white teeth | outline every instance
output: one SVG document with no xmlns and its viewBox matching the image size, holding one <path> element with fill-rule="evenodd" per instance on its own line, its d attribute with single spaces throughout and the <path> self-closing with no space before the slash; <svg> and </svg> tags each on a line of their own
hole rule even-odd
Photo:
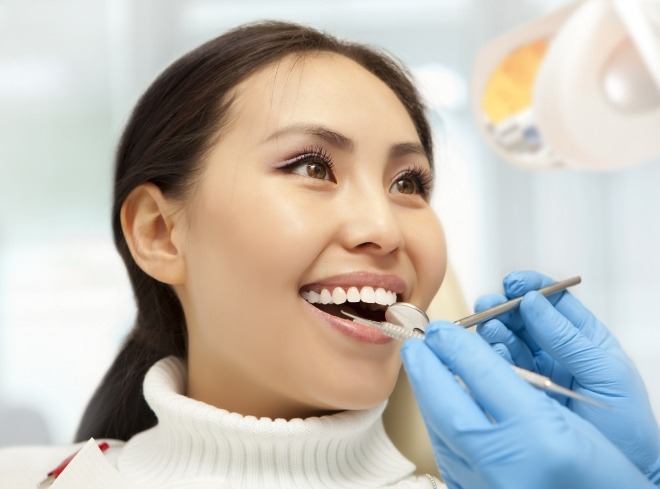
<svg viewBox="0 0 660 489">
<path fill-rule="evenodd" d="M 364 286 L 360 291 L 360 294 L 362 302 L 369 303 L 374 303 L 376 298 L 375 293 L 373 288 L 368 286 Z"/>
<path fill-rule="evenodd" d="M 348 290 L 347 294 L 347 298 L 348 302 L 354 303 L 360 301 L 360 294 L 357 288 L 358 287 L 350 287 Z"/>
<path fill-rule="evenodd" d="M 315 291 L 306 291 L 302 293 L 302 297 L 307 301 L 311 303 L 330 304 L 342 304 L 346 302 L 352 303 L 361 302 L 368 305 L 373 309 L 377 309 L 381 306 L 387 306 L 397 302 L 397 297 L 395 292 L 389 291 L 381 287 L 375 288 L 369 286 L 365 286 L 360 288 L 352 286 L 347 289 L 340 287 L 335 287 L 331 290 L 326 288 L 321 289 L 320 293 Z"/>
<path fill-rule="evenodd" d="M 328 289 L 323 289 L 321 292 L 320 296 L 320 300 L 321 304 L 328 304 L 332 302 L 332 297 Z"/>
<path fill-rule="evenodd" d="M 332 300 L 334 304 L 341 304 L 347 301 L 347 292 L 342 289 L 343 288 L 337 287 L 333 290 L 332 295 Z"/>
<path fill-rule="evenodd" d="M 388 305 L 388 298 L 389 300 L 388 293 L 382 288 L 377 288 L 375 292 L 375 302 L 379 304 L 386 305 Z"/>
</svg>

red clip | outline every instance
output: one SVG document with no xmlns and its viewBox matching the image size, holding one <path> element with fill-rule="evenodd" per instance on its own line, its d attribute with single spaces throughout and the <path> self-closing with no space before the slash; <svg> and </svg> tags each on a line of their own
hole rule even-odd
<svg viewBox="0 0 660 489">
<path fill-rule="evenodd" d="M 67 466 L 80 450 L 80 449 L 66 458 L 55 468 L 48 473 L 46 478 L 38 484 L 38 489 L 49 487 Z M 102 451 L 100 452 L 104 452 L 109 448 L 109 444 L 106 442 L 98 443 L 98 448 Z"/>
</svg>

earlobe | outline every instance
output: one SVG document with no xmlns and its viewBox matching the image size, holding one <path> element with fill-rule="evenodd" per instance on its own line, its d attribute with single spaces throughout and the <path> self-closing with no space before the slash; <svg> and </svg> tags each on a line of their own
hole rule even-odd
<svg viewBox="0 0 660 489">
<path fill-rule="evenodd" d="M 152 183 L 146 183 L 135 188 L 125 200 L 121 208 L 120 217 L 123 233 L 132 256 L 138 266 L 146 273 L 158 281 L 174 285 L 183 283 L 185 266 L 182 251 L 177 245 L 178 241 L 174 239 L 175 231 L 179 231 L 180 224 L 176 218 L 173 204 L 164 197 L 160 189 Z"/>
</svg>

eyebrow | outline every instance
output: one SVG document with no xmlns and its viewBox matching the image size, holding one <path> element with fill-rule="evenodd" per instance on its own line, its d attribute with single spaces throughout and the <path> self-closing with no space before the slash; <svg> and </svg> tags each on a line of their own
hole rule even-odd
<svg viewBox="0 0 660 489">
<path fill-rule="evenodd" d="M 342 134 L 321 125 L 305 124 L 294 124 L 275 131 L 262 142 L 267 142 L 284 135 L 293 134 L 303 134 L 317 137 L 336 147 L 336 148 L 350 152 L 354 149 L 355 145 L 354 141 Z M 428 156 L 423 146 L 417 142 L 404 142 L 394 144 L 390 147 L 389 158 L 395 158 L 411 154 L 417 154 L 426 157 Z"/>
</svg>

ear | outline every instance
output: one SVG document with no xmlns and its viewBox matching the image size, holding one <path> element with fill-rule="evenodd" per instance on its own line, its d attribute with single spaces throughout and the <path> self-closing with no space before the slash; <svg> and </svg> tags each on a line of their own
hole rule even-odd
<svg viewBox="0 0 660 489">
<path fill-rule="evenodd" d="M 174 204 L 164 197 L 160 189 L 154 183 L 145 183 L 135 188 L 124 201 L 120 213 L 121 226 L 128 246 L 135 262 L 143 271 L 158 281 L 172 285 L 183 284 L 185 275 L 185 263 L 183 257 L 183 232 L 185 228 L 183 220 L 177 211 Z"/>
</svg>

